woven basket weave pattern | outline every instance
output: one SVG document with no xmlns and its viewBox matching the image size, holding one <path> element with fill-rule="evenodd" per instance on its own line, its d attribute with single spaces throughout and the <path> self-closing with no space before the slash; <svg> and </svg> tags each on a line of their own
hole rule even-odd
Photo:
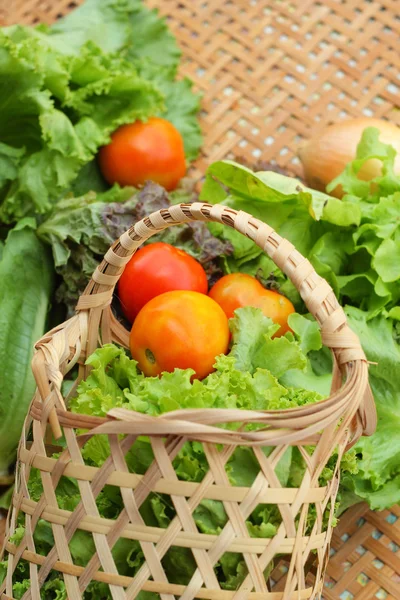
<svg viewBox="0 0 400 600">
<path fill-rule="evenodd" d="M 263 0 L 148 0 L 148 4 L 155 6 L 166 16 L 183 50 L 182 74 L 190 76 L 203 95 L 202 127 L 206 136 L 203 153 L 198 162 L 198 172 L 202 173 L 209 162 L 229 156 L 245 156 L 251 164 L 255 159 L 276 160 L 278 164 L 297 173 L 301 172 L 295 153 L 298 144 L 329 123 L 348 117 L 369 116 L 384 117 L 400 125 L 398 39 L 400 31 L 398 16 L 398 1 L 325 0 L 321 2 L 302 0 L 267 2 Z M 335 553 L 328 565 L 328 577 L 324 597 L 328 600 L 398 600 L 400 564 L 400 512 L 396 506 L 391 512 L 371 513 L 363 505 L 345 513 L 333 535 L 332 547 Z M 5 23 L 50 23 L 80 3 L 67 0 L 0 0 L 0 19 Z M 278 589 L 281 572 L 274 571 Z"/>
<path fill-rule="evenodd" d="M 31 589 L 22 598 L 39 598 L 41 587 L 51 570 L 62 571 L 69 599 L 77 600 L 93 578 L 108 583 L 114 599 L 134 599 L 141 590 L 154 591 L 167 600 L 176 594 L 187 600 L 194 598 L 227 599 L 249 598 L 271 600 L 312 599 L 319 595 L 328 557 L 334 504 L 338 486 L 338 465 L 347 443 L 373 427 L 374 413 L 368 382 L 368 367 L 358 339 L 347 325 L 345 315 L 328 283 L 317 275 L 309 262 L 269 226 L 245 213 L 221 206 L 196 203 L 189 205 L 179 205 L 154 213 L 134 226 L 109 250 L 78 303 L 77 315 L 38 341 L 33 367 L 38 389 L 27 420 L 19 452 L 16 484 L 10 521 L 10 535 L 15 531 L 19 512 L 24 516 L 25 535 L 18 547 L 8 542 L 9 561 L 8 574 L 1 590 L 3 598 L 12 596 L 12 576 L 21 558 L 30 562 Z M 80 379 L 88 373 L 85 358 L 97 347 L 100 328 L 102 342 L 119 341 L 126 344 L 128 334 L 113 316 L 110 307 L 113 291 L 125 264 L 140 245 L 152 235 L 172 225 L 195 220 L 216 221 L 235 228 L 262 248 L 289 277 L 299 290 L 308 308 L 320 324 L 323 340 L 333 353 L 334 370 L 331 397 L 314 405 L 285 410 L 259 412 L 234 410 L 186 410 L 155 417 L 121 409 L 112 409 L 105 418 L 73 414 L 68 411 L 60 391 L 63 377 L 77 362 L 80 366 Z M 201 483 L 192 485 L 179 481 L 172 462 L 188 439 L 201 442 L 209 469 Z M 250 488 L 231 488 L 225 467 L 237 446 L 250 446 L 259 465 L 259 473 Z M 186 589 L 167 580 L 161 561 L 172 545 L 191 548 L 197 568 Z M 228 520 L 218 537 L 199 534 L 192 513 L 205 497 L 222 501 Z M 147 528 L 138 509 L 152 492 L 168 494 L 177 515 L 165 529 Z M 248 573 L 237 592 L 222 591 L 213 568 L 223 554 L 234 551 L 242 554 Z M 134 577 L 120 577 L 111 550 L 120 537 L 139 539 L 145 562 Z M 272 539 L 250 538 L 246 524 L 247 517 L 262 503 L 278 504 L 282 521 Z M 296 445 L 303 460 L 305 470 L 299 489 L 282 489 L 275 470 L 290 445 Z M 138 435 L 149 435 L 154 456 L 153 463 L 141 478 L 129 473 L 125 457 Z M 116 521 L 101 519 L 95 500 L 106 483 L 119 486 L 124 506 Z M 69 544 L 76 529 L 91 531 L 96 551 L 85 568 L 73 564 Z M 94 435 L 108 435 L 111 453 L 101 468 L 86 468 L 81 449 Z M 78 482 L 81 501 L 72 513 L 58 508 L 55 490 L 62 475 L 72 476 Z M 40 517 L 52 525 L 55 545 L 46 558 L 35 551 L 34 532 Z M 281 592 L 275 591 L 273 581 L 265 581 L 264 570 L 286 555 L 288 565 Z M 66 448 L 58 459 L 47 457 L 44 440 L 49 423 L 56 436 L 64 432 Z M 30 499 L 28 489 L 31 467 L 39 469 L 44 492 L 37 503 Z M 338 452 L 334 476 L 328 487 L 319 488 L 318 479 L 334 449 Z M 215 424 L 242 421 L 241 430 L 219 429 Z M 315 524 L 307 531 L 307 520 L 311 506 L 315 508 Z M 26 434 L 32 426 L 33 442 L 29 449 Z M 245 427 L 258 422 L 263 428 L 255 431 Z M 261 449 L 266 446 L 273 448 L 268 457 Z M 307 448 L 311 443 L 316 446 L 312 455 Z M 88 430 L 86 434 L 76 435 L 77 430 Z"/>
</svg>

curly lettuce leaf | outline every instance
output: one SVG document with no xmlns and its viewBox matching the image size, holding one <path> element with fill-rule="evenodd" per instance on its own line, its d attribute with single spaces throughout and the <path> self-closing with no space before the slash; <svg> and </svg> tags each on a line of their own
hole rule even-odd
<svg viewBox="0 0 400 600">
<path fill-rule="evenodd" d="M 400 213 L 400 177 L 393 174 L 394 149 L 379 141 L 379 130 L 369 128 L 364 133 L 358 148 L 356 158 L 327 189 L 334 189 L 339 183 L 348 192 L 341 201 L 306 188 L 294 179 L 280 174 L 269 172 L 253 172 L 243 166 L 227 161 L 217 162 L 209 167 L 201 195 L 203 199 L 212 203 L 221 202 L 239 210 L 247 211 L 273 227 L 284 237 L 290 240 L 300 252 L 310 260 L 319 275 L 328 281 L 343 304 L 349 303 L 377 314 L 385 307 L 390 309 L 400 301 L 399 243 L 400 237 L 399 221 Z M 261 250 L 255 249 L 252 241 L 234 231 L 228 231 L 225 226 L 211 224 L 212 231 L 222 239 L 229 240 L 234 247 L 233 257 L 236 266 L 254 275 L 260 270 Z M 357 173 L 366 160 L 380 160 L 382 164 L 382 175 L 369 182 L 358 180 Z M 298 298 L 292 295 L 291 288 L 286 289 L 280 276 L 277 288 L 290 294 L 299 310 L 303 310 Z M 272 270 L 266 282 L 271 282 Z M 226 261 L 227 271 L 231 265 Z"/>
<path fill-rule="evenodd" d="M 8 224 L 30 214 L 46 214 L 66 191 L 72 189 L 80 195 L 92 190 L 100 191 L 104 184 L 93 160 L 99 148 L 109 142 L 111 134 L 121 125 L 159 115 L 171 120 L 182 134 L 188 159 L 195 157 L 202 142 L 198 123 L 199 97 L 193 93 L 191 81 L 175 79 L 181 52 L 164 19 L 137 0 L 90 0 L 51 27 L 29 28 L 15 25 L 0 31 L 0 84 L 2 88 L 0 131 L 2 143 L 0 150 L 0 219 Z M 85 166 L 90 164 L 90 177 L 85 177 Z"/>
<path fill-rule="evenodd" d="M 65 198 L 59 201 L 48 217 L 38 228 L 38 234 L 40 238 L 49 243 L 52 247 L 55 266 L 59 267 L 66 264 L 71 255 L 72 244 L 83 244 L 87 251 L 102 255 L 115 240 L 120 235 L 132 225 L 132 212 L 136 203 L 135 196 L 137 192 L 134 188 L 120 188 L 116 185 L 108 191 L 98 194 L 91 192 L 80 197 Z"/>
<path fill-rule="evenodd" d="M 129 22 L 129 15 L 140 3 L 136 0 L 86 0 L 82 5 L 54 23 L 49 27 L 42 26 L 39 28 L 46 33 L 50 42 L 55 49 L 68 55 L 78 54 L 81 47 L 88 41 L 92 41 L 106 53 L 119 51 L 128 44 L 130 35 Z"/>
<path fill-rule="evenodd" d="M 13 181 L 17 176 L 18 172 L 18 168 L 25 153 L 25 148 L 17 148 L 0 142 L 0 190 L 4 189 L 7 183 Z"/>
<path fill-rule="evenodd" d="M 247 307 L 237 311 L 231 323 L 231 328 L 233 339 L 233 345 L 231 353 L 235 358 L 237 368 L 243 371 L 255 372 L 258 368 L 267 369 L 276 377 L 280 377 L 289 369 L 297 367 L 301 369 L 306 367 L 306 360 L 299 345 L 290 334 L 280 337 L 272 338 L 273 334 L 279 330 L 279 325 L 274 324 L 272 320 L 262 314 L 258 308 Z"/>
<path fill-rule="evenodd" d="M 199 150 L 202 144 L 202 135 L 200 126 L 197 117 L 201 107 L 200 103 L 201 97 L 193 92 L 193 83 L 187 78 L 181 79 L 177 81 L 172 81 L 165 78 L 156 78 L 157 83 L 159 88 L 164 95 L 165 110 L 160 113 L 160 116 L 172 122 L 181 134 L 184 142 L 184 147 L 186 156 L 189 161 L 193 160 L 198 156 Z M 160 69 L 160 74 L 164 73 L 164 69 Z"/>
<path fill-rule="evenodd" d="M 298 341 L 290 334 L 283 338 L 270 338 L 277 329 L 273 322 L 264 316 L 260 309 L 248 307 L 236 310 L 236 317 L 232 320 L 233 346 L 229 355 L 216 357 L 215 371 L 203 380 L 192 380 L 193 371 L 177 369 L 160 377 L 145 377 L 138 369 L 135 361 L 127 357 L 125 350 L 109 343 L 95 351 L 87 361 L 92 368 L 87 379 L 79 384 L 76 397 L 71 400 L 71 411 L 103 417 L 112 407 L 117 406 L 152 415 L 188 408 L 233 408 L 267 410 L 273 408 L 294 406 L 318 400 L 322 397 L 313 392 L 284 386 L 279 380 L 283 368 L 276 366 L 279 358 L 285 365 L 294 364 L 298 367 L 306 364 L 307 360 L 301 346 L 307 351 L 318 346 L 319 340 L 313 323 L 300 316 Z M 275 354 L 278 358 L 274 361 L 258 357 L 264 350 L 268 358 L 270 344 L 277 344 Z M 249 331 L 260 331 L 255 344 L 251 344 Z M 96 457 L 102 455 L 104 448 L 95 447 Z M 194 461 L 194 456 L 184 461 Z M 225 425 L 236 428 L 237 424 Z M 97 458 L 93 457 L 93 463 L 97 463 Z"/>
<path fill-rule="evenodd" d="M 328 185 L 328 191 L 341 184 L 346 194 L 341 202 L 359 206 L 361 213 L 361 226 L 353 234 L 354 250 L 348 254 L 364 259 L 360 261 L 358 283 L 349 290 L 347 280 L 342 280 L 343 293 L 360 306 L 370 310 L 397 304 L 400 298 L 400 272 L 398 268 L 400 253 L 399 241 L 400 237 L 399 219 L 400 213 L 400 177 L 394 173 L 394 162 L 396 153 L 392 146 L 379 141 L 379 130 L 375 128 L 368 128 L 364 131 L 357 149 L 356 159 L 347 165 L 344 172 Z M 382 174 L 367 182 L 358 179 L 358 174 L 365 161 L 378 160 L 382 163 Z M 360 301 L 360 297 L 355 296 L 357 289 L 370 299 L 368 303 Z M 362 282 L 362 288 L 358 285 Z"/>
<path fill-rule="evenodd" d="M 351 326 L 358 336 L 369 360 L 378 363 L 370 365 L 370 381 L 378 413 L 378 427 L 373 436 L 360 439 L 355 448 L 358 458 L 358 474 L 343 479 L 343 486 L 360 498 L 367 501 L 373 509 L 382 510 L 400 501 L 400 387 L 400 348 L 395 338 L 395 328 L 392 320 L 381 315 L 369 319 L 369 314 L 353 307 L 346 307 L 346 312 Z"/>
<path fill-rule="evenodd" d="M 394 172 L 394 164 L 396 155 L 396 151 L 391 145 L 383 143 L 379 139 L 380 131 L 374 127 L 368 127 L 364 131 L 357 147 L 356 158 L 346 166 L 343 172 L 331 182 L 327 187 L 328 192 L 334 190 L 338 185 L 342 186 L 344 192 L 361 198 L 367 197 L 371 195 L 375 197 L 384 197 L 400 190 L 400 178 Z M 382 174 L 369 181 L 363 181 L 358 178 L 358 174 L 363 165 L 369 160 L 379 160 L 382 164 Z"/>
<path fill-rule="evenodd" d="M 152 83 L 141 78 L 133 66 L 122 59 L 103 54 L 100 49 L 90 42 L 83 46 L 78 55 L 68 59 L 55 51 L 42 37 L 22 28 L 0 33 L 0 83 L 4 90 L 1 103 L 0 133 L 3 143 L 15 148 L 18 154 L 18 169 L 7 168 L 8 183 L 0 191 L 0 219 L 9 222 L 29 214 L 47 212 L 62 193 L 71 185 L 82 167 L 93 159 L 99 147 L 109 141 L 109 136 L 119 125 L 150 116 L 163 108 L 163 96 Z"/>
<path fill-rule="evenodd" d="M 164 19 L 159 16 L 156 10 L 147 8 L 140 0 L 86 0 L 83 4 L 45 30 L 53 44 L 59 49 L 69 54 L 78 52 L 87 41 L 92 41 L 106 53 L 123 51 L 131 62 L 144 58 L 149 59 L 158 64 L 171 68 L 176 69 L 181 54 L 174 37 L 169 30 Z"/>
<path fill-rule="evenodd" d="M 98 193 L 90 192 L 80 197 L 66 197 L 57 203 L 44 222 L 38 227 L 38 236 L 45 242 L 51 245 L 56 270 L 62 279 L 56 293 L 57 300 L 66 305 L 72 315 L 77 299 L 84 289 L 89 279 L 105 253 L 115 240 L 131 226 L 135 219 L 134 212 L 137 191 L 132 188 L 121 188 L 115 186 L 106 192 Z"/>
<path fill-rule="evenodd" d="M 53 25 L 48 32 L 52 43 L 62 43 L 71 52 L 76 52 L 89 40 L 93 41 L 105 52 L 116 52 L 137 68 L 142 78 L 156 83 L 164 98 L 164 108 L 155 113 L 171 121 L 177 128 L 183 137 L 186 155 L 189 161 L 197 156 L 202 142 L 202 138 L 197 116 L 200 109 L 200 96 L 194 93 L 190 79 L 177 80 L 176 75 L 181 53 L 176 41 L 169 29 L 165 20 L 159 16 L 158 12 L 145 6 L 138 0 L 87 0 L 83 5 Z"/>
<path fill-rule="evenodd" d="M 276 364 L 281 360 L 287 369 L 287 364 L 306 365 L 306 357 L 301 348 L 308 350 L 318 345 L 318 339 L 312 323 L 301 317 L 302 323 L 297 342 L 290 333 L 287 337 L 271 339 L 277 327 L 256 308 L 247 307 L 237 310 L 232 322 L 233 344 L 230 354 L 217 357 L 214 372 L 202 381 L 196 379 L 191 381 L 193 371 L 176 369 L 171 373 L 165 373 L 160 377 L 145 377 L 139 372 L 136 362 L 128 357 L 122 348 L 109 344 L 95 351 L 87 361 L 92 368 L 87 379 L 79 384 L 77 396 L 71 402 L 71 409 L 76 412 L 104 416 L 112 406 L 119 406 L 153 415 L 186 408 L 219 408 L 268 409 L 272 402 L 275 409 L 281 400 L 285 406 L 289 402 L 303 404 L 306 398 L 293 389 L 284 386 L 278 381 L 283 369 Z M 249 332 L 260 330 L 253 345 Z M 264 349 L 267 357 L 275 355 L 274 360 L 265 360 L 262 356 Z M 315 394 L 310 394 L 310 402 L 319 399 Z M 277 346 L 273 354 L 269 350 L 271 344 Z"/>
<path fill-rule="evenodd" d="M 297 365 L 287 370 L 281 377 L 281 381 L 284 385 L 299 389 L 299 393 L 303 393 L 303 389 L 324 396 L 328 396 L 330 389 L 332 377 L 332 364 L 329 356 L 328 360 L 324 360 L 324 354 L 326 349 L 322 347 L 322 342 L 319 327 L 315 320 L 308 315 L 305 316 L 295 313 L 289 316 L 288 322 L 301 349 L 307 357 L 305 368 L 299 369 Z"/>
</svg>

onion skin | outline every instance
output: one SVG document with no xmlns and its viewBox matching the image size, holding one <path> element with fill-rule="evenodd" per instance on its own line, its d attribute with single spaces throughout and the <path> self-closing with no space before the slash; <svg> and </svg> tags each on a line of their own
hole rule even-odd
<svg viewBox="0 0 400 600">
<path fill-rule="evenodd" d="M 298 155 L 302 163 L 307 184 L 311 187 L 326 192 L 326 185 L 342 172 L 347 164 L 355 158 L 357 146 L 366 127 L 374 127 L 380 130 L 380 141 L 392 145 L 397 153 L 395 164 L 395 172 L 400 174 L 400 128 L 385 120 L 364 117 L 356 119 L 342 121 L 327 127 L 323 131 L 307 142 L 298 150 Z M 358 176 L 361 180 L 367 181 L 381 174 L 381 161 L 373 159 L 366 162 L 361 169 Z M 340 198 L 344 195 L 340 185 L 330 194 Z"/>
</svg>

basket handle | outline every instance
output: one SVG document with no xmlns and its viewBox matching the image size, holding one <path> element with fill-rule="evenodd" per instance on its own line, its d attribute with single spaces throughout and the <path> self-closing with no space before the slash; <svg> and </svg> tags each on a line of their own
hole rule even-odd
<svg viewBox="0 0 400 600">
<path fill-rule="evenodd" d="M 353 426 L 358 438 L 362 430 L 367 436 L 374 432 L 376 425 L 376 411 L 368 380 L 368 364 L 358 338 L 348 326 L 345 314 L 328 283 L 316 273 L 310 262 L 301 255 L 290 242 L 278 235 L 270 226 L 242 211 L 237 211 L 226 206 L 198 202 L 191 204 L 182 204 L 158 211 L 136 223 L 113 244 L 96 270 L 77 304 L 79 326 L 82 336 L 82 343 L 75 354 L 73 362 L 92 353 L 97 348 L 99 327 L 102 332 L 102 339 L 126 344 L 127 332 L 111 313 L 110 306 L 114 289 L 127 263 L 139 247 L 153 235 L 171 226 L 198 220 L 219 222 L 235 229 L 255 242 L 290 279 L 298 290 L 308 309 L 320 325 L 324 345 L 331 349 L 334 357 L 331 393 L 338 397 L 344 376 L 349 377 L 350 399 L 356 393 L 359 397 L 357 415 Z M 46 347 L 47 337 L 36 344 L 37 354 L 33 357 L 40 367 L 34 370 L 41 397 L 45 399 L 51 396 L 50 382 L 54 376 L 47 373 L 45 356 L 48 351 Z M 48 406 L 50 427 L 56 440 L 62 433 L 54 403 Z M 69 349 L 60 338 L 58 350 L 65 360 Z M 81 363 L 84 374 L 88 368 Z"/>
<path fill-rule="evenodd" d="M 358 337 L 348 326 L 346 316 L 329 284 L 316 273 L 311 263 L 300 254 L 290 242 L 277 234 L 273 228 L 243 211 L 238 211 L 222 205 L 197 202 L 192 204 L 180 204 L 153 213 L 134 225 L 120 237 L 107 252 L 102 262 L 96 269 L 77 305 L 77 311 L 81 316 L 88 315 L 85 329 L 88 334 L 83 351 L 86 357 L 97 348 L 99 325 L 105 338 L 123 343 L 127 332 L 112 315 L 109 309 L 114 289 L 127 263 L 135 252 L 147 239 L 171 226 L 198 220 L 219 222 L 235 229 L 255 242 L 290 279 L 298 290 L 308 309 L 320 325 L 323 343 L 333 352 L 333 372 L 331 393 L 337 392 L 342 386 L 343 376 L 351 375 L 353 392 L 361 396 L 358 405 L 358 416 L 352 427 L 360 433 L 371 436 L 376 426 L 376 411 L 368 380 L 368 365 Z M 58 425 L 56 412 L 54 408 L 51 425 L 54 433 Z"/>
<path fill-rule="evenodd" d="M 77 311 L 100 310 L 108 306 L 111 302 L 114 289 L 127 263 L 136 251 L 147 239 L 171 226 L 198 220 L 219 222 L 235 229 L 255 242 L 289 278 L 298 290 L 308 309 L 320 325 L 324 344 L 333 351 L 339 365 L 357 360 L 367 361 L 358 338 L 348 327 L 345 313 L 339 304 L 330 285 L 316 273 L 311 263 L 300 254 L 290 242 L 277 234 L 273 228 L 243 211 L 237 211 L 226 206 L 197 202 L 192 204 L 180 204 L 155 212 L 138 222 L 120 237 L 107 252 L 102 262 L 96 269 L 90 281 L 77 304 Z"/>
</svg>

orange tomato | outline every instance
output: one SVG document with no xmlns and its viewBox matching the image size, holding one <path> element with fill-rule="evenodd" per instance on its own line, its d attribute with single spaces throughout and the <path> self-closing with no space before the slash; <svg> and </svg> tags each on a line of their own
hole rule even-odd
<svg viewBox="0 0 400 600">
<path fill-rule="evenodd" d="M 265 315 L 272 319 L 273 322 L 280 325 L 280 329 L 276 332 L 275 336 L 281 336 L 290 330 L 288 323 L 288 318 L 295 310 L 291 302 L 284 296 L 274 291 L 265 289 L 257 279 L 249 275 L 242 273 L 233 273 L 223 277 L 210 289 L 209 296 L 219 304 L 228 318 L 233 318 L 235 309 L 247 306 L 259 307 Z"/>
<path fill-rule="evenodd" d="M 291 330 L 288 324 L 288 319 L 289 315 L 295 312 L 293 304 L 284 296 L 272 290 L 265 290 L 265 292 L 260 296 L 256 306 L 260 308 L 265 315 L 272 319 L 273 322 L 280 325 L 280 329 L 274 334 L 274 337 L 280 337 Z"/>
<path fill-rule="evenodd" d="M 216 356 L 227 352 L 230 334 L 227 317 L 219 305 L 207 295 L 191 291 L 171 291 L 160 295 L 149 301 L 140 311 L 133 324 L 130 336 L 130 348 L 132 356 L 138 363 L 139 367 L 146 376 L 156 376 L 165 371 L 172 372 L 175 368 L 195 370 L 195 378 L 202 379 L 212 372 Z"/>
<path fill-rule="evenodd" d="M 168 291 L 181 290 L 188 290 L 207 294 L 208 288 L 207 274 L 201 264 L 184 251 L 162 242 L 156 242 L 139 249 L 127 264 L 118 284 L 118 294 L 123 312 L 129 321 L 133 322 L 136 316 L 146 303 L 156 296 Z"/>
<path fill-rule="evenodd" d="M 186 163 L 182 136 L 172 123 L 164 119 L 152 117 L 146 122 L 137 121 L 131 124 L 122 126 L 114 132 L 108 145 L 100 149 L 99 156 L 99 162 L 102 173 L 109 184 L 117 183 L 122 186 L 139 186 L 150 180 L 157 182 L 169 191 L 176 188 L 180 180 L 186 174 Z"/>
</svg>

